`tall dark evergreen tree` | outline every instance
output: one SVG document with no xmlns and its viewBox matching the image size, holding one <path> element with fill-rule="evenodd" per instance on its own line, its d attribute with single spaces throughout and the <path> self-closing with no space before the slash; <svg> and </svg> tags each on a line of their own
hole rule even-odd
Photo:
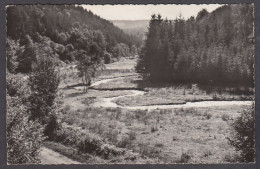
<svg viewBox="0 0 260 169">
<path fill-rule="evenodd" d="M 208 83 L 215 84 L 238 85 L 253 86 L 253 71 L 253 27 L 252 12 L 253 6 L 249 4 L 241 4 L 237 5 L 225 5 L 210 13 L 204 9 L 198 13 L 195 20 L 193 16 L 186 21 L 180 16 L 173 21 L 163 20 L 160 16 L 152 15 L 144 47 L 143 48 L 137 66 L 137 72 L 153 80 L 176 82 Z"/>
</svg>

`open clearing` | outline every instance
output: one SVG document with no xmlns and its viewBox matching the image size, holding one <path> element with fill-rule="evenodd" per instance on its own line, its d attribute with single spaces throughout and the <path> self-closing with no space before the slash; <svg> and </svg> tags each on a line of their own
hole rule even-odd
<svg viewBox="0 0 260 169">
<path fill-rule="evenodd" d="M 196 85 L 168 85 L 156 87 L 152 86 L 146 87 L 138 82 L 142 79 L 133 71 L 135 60 L 125 59 L 120 61 L 106 66 L 107 69 L 100 72 L 100 76 L 93 80 L 92 84 L 89 88 L 87 93 L 84 92 L 84 87 L 80 85 L 81 81 L 76 76 L 76 70 L 70 68 L 62 82 L 60 88 L 64 95 L 63 104 L 63 111 L 59 118 L 64 127 L 68 125 L 98 135 L 107 143 L 117 147 L 126 149 L 138 154 L 141 158 L 150 159 L 155 163 L 223 163 L 232 162 L 233 157 L 237 155 L 237 153 L 232 146 L 228 144 L 228 138 L 232 132 L 230 125 L 238 115 L 246 109 L 252 109 L 252 95 L 237 95 L 226 92 L 221 92 L 215 91 L 211 92 L 201 89 Z M 128 161 L 124 159 L 115 159 L 112 157 L 106 160 L 99 158 L 93 158 L 91 163 L 124 163 L 145 163 L 148 161 L 143 161 L 139 159 L 132 161 Z M 71 150 L 71 154 L 66 152 L 66 156 L 72 156 L 75 152 Z"/>
</svg>

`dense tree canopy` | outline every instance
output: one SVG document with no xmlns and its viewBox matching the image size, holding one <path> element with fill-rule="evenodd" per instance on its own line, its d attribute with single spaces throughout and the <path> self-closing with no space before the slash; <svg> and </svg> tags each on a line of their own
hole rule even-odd
<svg viewBox="0 0 260 169">
<path fill-rule="evenodd" d="M 173 21 L 163 20 L 161 16 L 152 15 L 145 45 L 142 49 L 140 58 L 136 68 L 138 72 L 152 80 L 158 80 L 176 82 L 212 83 L 217 84 L 228 84 L 253 85 L 253 75 L 254 71 L 253 67 L 254 59 L 253 28 L 253 6 L 249 4 L 240 4 L 238 5 L 226 5 L 221 7 L 210 13 L 204 9 L 198 13 L 197 18 L 191 17 L 185 20 L 180 16 Z"/>
<path fill-rule="evenodd" d="M 102 43 L 104 50 L 106 47 L 109 52 L 112 52 L 112 47 L 119 43 L 124 43 L 130 47 L 133 45 L 140 46 L 141 40 L 136 37 L 125 34 L 122 30 L 116 27 L 110 22 L 95 15 L 90 11 L 86 10 L 80 6 L 56 5 L 46 6 L 48 5 L 27 5 L 25 6 L 11 6 L 7 8 L 7 35 L 13 39 L 16 40 L 25 38 L 25 35 L 30 35 L 34 41 L 37 37 L 37 34 L 48 37 L 54 42 L 64 45 L 71 44 L 76 48 L 87 50 L 90 45 L 92 41 Z"/>
</svg>

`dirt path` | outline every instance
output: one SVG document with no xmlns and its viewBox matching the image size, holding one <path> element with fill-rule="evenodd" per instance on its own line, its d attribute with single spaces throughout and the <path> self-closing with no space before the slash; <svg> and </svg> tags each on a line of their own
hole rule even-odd
<svg viewBox="0 0 260 169">
<path fill-rule="evenodd" d="M 42 147 L 41 150 L 40 155 L 41 163 L 44 164 L 82 164 L 80 163 L 70 159 L 67 157 L 58 153 L 59 152 L 56 152 L 48 148 L 44 147 Z"/>
</svg>

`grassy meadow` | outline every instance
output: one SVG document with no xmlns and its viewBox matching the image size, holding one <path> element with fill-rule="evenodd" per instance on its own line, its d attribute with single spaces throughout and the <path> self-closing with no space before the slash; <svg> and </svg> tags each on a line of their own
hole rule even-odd
<svg viewBox="0 0 260 169">
<path fill-rule="evenodd" d="M 231 100 L 252 100 L 253 95 L 233 94 L 232 92 L 215 90 L 211 91 L 204 90 L 195 85 L 187 85 L 183 84 L 177 85 L 161 84 L 157 86 L 145 85 L 139 83 L 141 78 L 137 76 L 133 69 L 113 69 L 112 65 L 111 67 L 100 72 L 99 76 L 93 80 L 93 83 L 102 80 L 111 78 L 112 80 L 100 84 L 88 89 L 88 93 L 83 91 L 84 87 L 81 84 L 81 79 L 78 78 L 76 69 L 71 66 L 62 72 L 66 72 L 61 82 L 60 90 L 63 94 L 62 112 L 59 116 L 59 121 L 61 125 L 61 131 L 57 132 L 56 139 L 45 142 L 45 146 L 51 148 L 56 151 L 77 161 L 90 164 L 111 163 L 128 163 L 126 164 L 141 163 L 226 163 L 235 162 L 235 159 L 238 154 L 232 146 L 228 142 L 228 138 L 233 131 L 230 125 L 243 111 L 252 109 L 252 106 L 218 106 L 202 108 L 183 108 L 167 109 L 145 110 L 132 110 L 123 108 L 95 107 L 93 105 L 103 99 L 108 98 L 119 97 L 111 101 L 121 106 L 153 105 L 174 104 L 182 104 L 187 102 L 204 101 Z M 125 88 L 135 89 L 144 91 L 144 95 L 126 96 L 131 92 Z M 118 63 L 123 64 L 125 60 Z"/>
</svg>

